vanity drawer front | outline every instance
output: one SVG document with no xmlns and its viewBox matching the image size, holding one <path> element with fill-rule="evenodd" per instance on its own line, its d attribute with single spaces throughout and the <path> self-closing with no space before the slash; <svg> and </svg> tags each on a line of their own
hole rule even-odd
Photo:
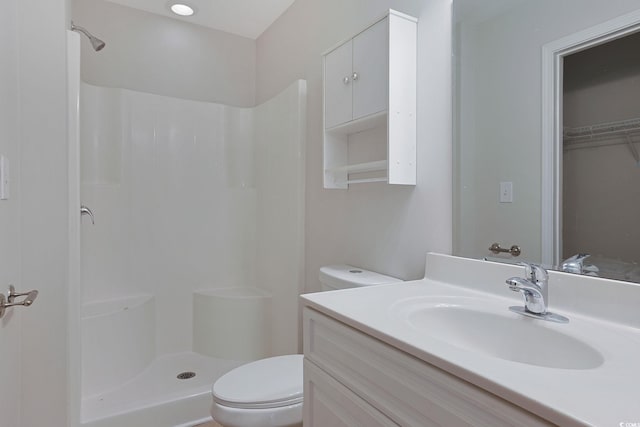
<svg viewBox="0 0 640 427">
<path fill-rule="evenodd" d="M 484 426 L 488 427 L 537 426 L 553 425 L 521 408 L 397 349 L 328 317 L 310 308 L 304 308 L 304 353 L 307 358 L 401 426 Z"/>
<path fill-rule="evenodd" d="M 389 419 L 339 382 L 332 378 L 310 361 L 304 360 L 304 427 L 350 427 L 355 426 L 378 427 L 397 427 L 398 425 Z"/>
</svg>

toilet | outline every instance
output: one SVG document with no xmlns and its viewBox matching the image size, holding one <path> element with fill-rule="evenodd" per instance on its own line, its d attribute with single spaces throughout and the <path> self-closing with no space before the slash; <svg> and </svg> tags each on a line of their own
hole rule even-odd
<svg viewBox="0 0 640 427">
<path fill-rule="evenodd" d="M 303 381 L 303 355 L 294 354 L 267 358 L 246 364 L 232 370 L 221 377 L 214 384 L 212 390 L 213 400 L 211 411 L 212 418 L 224 427 L 302 427 Z M 401 282 L 399 279 L 347 265 L 333 265 L 321 267 L 319 275 L 322 291 L 326 291 Z"/>
</svg>

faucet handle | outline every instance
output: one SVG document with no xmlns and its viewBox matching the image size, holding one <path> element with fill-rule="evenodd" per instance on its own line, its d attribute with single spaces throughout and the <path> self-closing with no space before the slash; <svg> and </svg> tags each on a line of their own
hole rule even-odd
<svg viewBox="0 0 640 427">
<path fill-rule="evenodd" d="M 525 271 L 526 277 L 535 283 L 542 282 L 546 283 L 548 280 L 548 272 L 541 266 L 536 264 L 523 262 L 519 262 L 518 265 L 521 265 L 525 267 Z"/>
<path fill-rule="evenodd" d="M 536 280 L 538 282 L 545 282 L 545 284 L 548 280 L 548 273 L 546 269 L 541 266 L 536 264 L 532 264 L 531 266 L 532 270 L 532 278 Z"/>
<path fill-rule="evenodd" d="M 525 276 L 526 278 L 535 282 L 535 274 L 533 270 L 533 265 L 529 263 L 520 261 L 516 264 L 525 267 Z"/>
</svg>

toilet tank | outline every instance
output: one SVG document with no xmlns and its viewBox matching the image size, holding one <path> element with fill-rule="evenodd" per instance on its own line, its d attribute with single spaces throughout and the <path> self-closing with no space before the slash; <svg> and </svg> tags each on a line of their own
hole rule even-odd
<svg viewBox="0 0 640 427">
<path fill-rule="evenodd" d="M 323 291 L 352 288 L 401 282 L 403 281 L 393 277 L 370 271 L 349 265 L 333 265 L 320 267 L 319 277 Z"/>
</svg>

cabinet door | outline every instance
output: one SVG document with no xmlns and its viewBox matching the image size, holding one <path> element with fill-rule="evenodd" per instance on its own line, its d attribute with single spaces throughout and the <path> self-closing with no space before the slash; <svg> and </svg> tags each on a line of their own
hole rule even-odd
<svg viewBox="0 0 640 427">
<path fill-rule="evenodd" d="M 352 120 L 352 41 L 348 41 L 325 56 L 325 63 L 324 76 L 325 128 L 331 128 L 335 126 Z"/>
<path fill-rule="evenodd" d="M 375 113 L 386 110 L 388 106 L 388 88 L 389 68 L 388 64 L 389 48 L 389 32 L 388 28 L 389 18 L 387 17 L 361 33 L 353 39 L 353 73 L 358 76 L 353 80 L 353 120 Z"/>
<path fill-rule="evenodd" d="M 304 360 L 304 415 L 303 426 L 308 427 L 397 427 L 398 425 L 327 374 L 311 362 Z"/>
</svg>

